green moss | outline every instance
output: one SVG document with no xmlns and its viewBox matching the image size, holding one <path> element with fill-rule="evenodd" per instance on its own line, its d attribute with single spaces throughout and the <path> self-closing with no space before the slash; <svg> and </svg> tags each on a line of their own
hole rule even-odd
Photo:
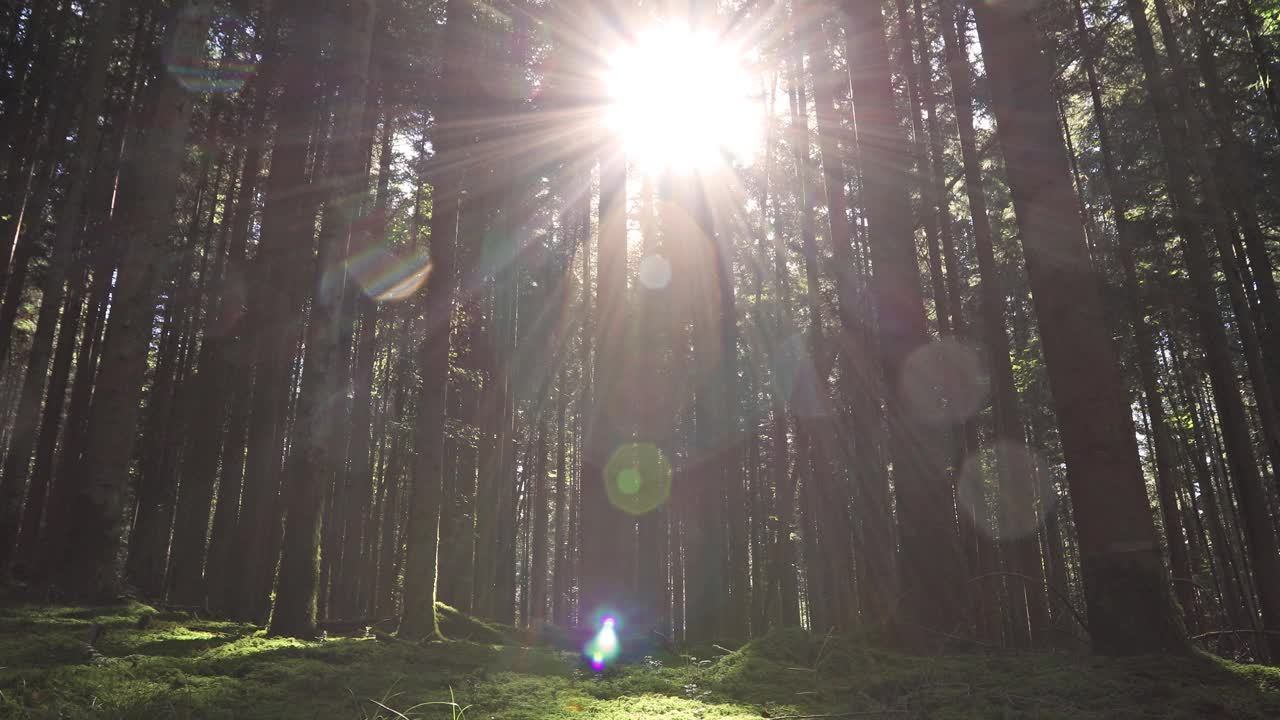
<svg viewBox="0 0 1280 720">
<path fill-rule="evenodd" d="M 913 657 L 847 638 L 814 638 L 797 629 L 777 630 L 732 653 L 707 649 L 651 658 L 596 674 L 583 668 L 577 654 L 509 642 L 518 637 L 512 630 L 475 620 L 447 607 L 440 610 L 448 642 L 420 643 L 347 638 L 318 642 L 268 637 L 257 627 L 156 612 L 147 606 L 132 604 L 108 608 L 45 607 L 0 609 L 0 718 L 19 720 L 65 718 L 392 719 L 399 712 L 411 718 L 450 718 L 450 697 L 466 709 L 465 718 L 507 720 L 760 718 L 768 715 L 890 711 L 894 717 L 963 718 L 1024 717 L 1076 719 L 1129 718 L 1280 718 L 1280 669 L 1239 665 L 1203 655 L 1116 660 L 1049 654 L 983 654 Z M 93 626 L 101 627 L 92 650 L 85 642 Z"/>
</svg>

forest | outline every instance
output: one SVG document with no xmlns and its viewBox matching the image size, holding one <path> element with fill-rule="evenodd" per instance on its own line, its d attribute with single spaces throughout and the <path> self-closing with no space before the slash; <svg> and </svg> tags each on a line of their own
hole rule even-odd
<svg viewBox="0 0 1280 720">
<path fill-rule="evenodd" d="M 1276 0 L 7 0 L 0 20 L 0 718 L 939 718 L 1280 717 L 1280 3 Z"/>
</svg>

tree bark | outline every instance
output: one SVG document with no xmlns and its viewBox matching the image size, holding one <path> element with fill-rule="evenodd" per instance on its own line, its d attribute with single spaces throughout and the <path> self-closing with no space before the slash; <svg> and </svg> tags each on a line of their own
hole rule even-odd
<svg viewBox="0 0 1280 720">
<path fill-rule="evenodd" d="M 266 182 L 260 241 L 254 263 L 245 338 L 241 342 L 253 349 L 254 375 L 246 451 L 242 500 L 232 557 L 244 558 L 243 571 L 230 576 L 227 598 L 234 598 L 230 612 L 235 619 L 266 621 L 277 561 L 274 531 L 290 390 L 290 371 L 297 341 L 296 323 L 303 305 L 299 268 L 308 268 L 314 232 L 314 212 L 306 177 L 312 105 L 317 91 L 311 69 L 320 53 L 318 24 L 293 0 L 280 8 L 282 23 L 289 27 L 282 44 L 280 60 L 283 85 L 279 98 L 269 175 Z"/>
<path fill-rule="evenodd" d="M 119 585 L 117 558 L 120 547 L 125 493 L 136 436 L 135 429 L 154 312 L 156 285 L 170 258 L 171 213 L 185 150 L 186 136 L 195 100 L 173 75 L 162 76 L 145 126 L 151 129 L 130 174 L 122 229 L 126 243 L 96 385 L 79 487 L 72 498 L 66 536 L 61 539 L 61 583 L 71 595 L 86 599 L 115 599 Z M 186 52 L 203 47 L 214 9 L 207 0 L 190 0 L 173 11 L 165 46 Z"/>
<path fill-rule="evenodd" d="M 347 259 L 367 172 L 361 135 L 366 109 L 370 61 L 377 8 L 377 0 L 353 0 L 333 18 L 340 29 L 336 40 L 338 65 L 346 75 L 340 78 L 328 196 L 325 203 L 315 288 L 312 300 L 293 443 L 286 466 L 289 488 L 279 578 L 270 627 L 271 634 L 307 637 L 315 633 L 317 596 L 319 589 L 321 514 L 327 485 L 342 472 L 337 418 L 346 392 L 340 382 L 340 369 L 342 313 L 347 291 Z"/>
<path fill-rule="evenodd" d="M 230 223 L 224 275 L 216 280 L 220 285 L 212 292 L 210 309 L 206 314 L 196 374 L 190 381 L 190 444 L 184 456 L 172 552 L 186 561 L 171 568 L 169 583 L 171 602 L 182 605 L 200 605 L 208 599 L 217 609 L 230 609 L 224 587 L 229 535 L 239 508 L 244 456 L 227 458 L 236 468 L 224 468 L 215 506 L 213 493 L 228 410 L 242 408 L 249 378 L 237 375 L 237 360 L 244 355 L 248 332 L 244 325 L 246 254 L 262 162 L 265 116 L 276 73 L 276 31 L 272 17 L 262 18 L 263 74 L 252 83 L 249 116 L 247 121 L 243 168 Z M 222 514 L 217 559 L 212 552 L 205 563 L 211 513 L 216 527 Z M 244 422 L 241 416 L 230 417 L 232 427 Z M 236 438 L 226 437 L 226 443 L 234 447 Z"/>
<path fill-rule="evenodd" d="M 72 263 L 85 198 L 94 161 L 98 156 L 98 114 L 105 94 L 106 72 L 119 22 L 120 0 L 105 0 L 97 10 L 96 27 L 85 66 L 87 74 L 81 87 L 81 112 L 70 182 L 60 208 L 49 259 L 41 286 L 41 300 L 19 396 L 12 436 L 4 463 L 4 489 L 0 506 L 0 576 L 9 570 L 19 518 L 17 503 L 22 501 L 19 494 L 27 483 L 31 454 L 39 432 L 40 403 L 45 387 L 59 312 L 62 308 L 67 284 L 76 282 Z M 43 502 L 43 493 L 30 493 L 38 496 L 37 509 Z M 0 369 L 5 361 L 6 351 L 0 351 Z M 63 398 L 61 391 L 57 396 L 59 407 Z"/>
<path fill-rule="evenodd" d="M 462 180 L 457 169 L 469 155 L 466 127 L 469 73 L 464 60 L 465 38 L 476 22 L 468 3 L 463 0 L 449 0 L 445 11 L 449 30 L 440 79 L 442 101 L 432 138 L 438 164 L 432 185 L 432 213 L 430 223 L 430 254 L 432 269 L 425 295 L 426 329 L 418 360 L 422 383 L 414 441 L 415 453 L 412 468 L 404 596 L 404 611 L 400 634 L 410 638 L 422 638 L 440 634 L 435 611 L 440 504 L 443 488 L 445 430 L 451 327 L 457 281 L 455 263 L 461 207 Z"/>
<path fill-rule="evenodd" d="M 879 330 L 879 356 L 886 386 L 885 397 L 898 517 L 901 581 L 905 607 L 896 619 L 901 637 L 913 646 L 931 642 L 921 628 L 949 633 L 962 624 L 962 583 L 957 571 L 962 566 L 955 534 L 952 494 L 941 455 L 947 431 L 936 419 L 916 416 L 904 392 L 916 381 L 904 376 L 912 355 L 928 347 L 924 302 L 917 270 L 913 228 L 906 182 L 911 160 L 910 147 L 900 127 L 892 88 L 884 21 L 879 4 L 864 0 L 846 0 L 846 42 L 851 73 L 851 94 L 855 109 L 874 272 L 871 288 Z"/>
<path fill-rule="evenodd" d="M 1111 195 L 1112 209 L 1118 237 L 1115 249 L 1120 263 L 1130 322 L 1136 343 L 1138 370 L 1153 435 L 1154 463 L 1165 537 L 1170 559 L 1170 568 L 1175 578 L 1192 578 L 1182 525 L 1177 512 L 1171 441 L 1155 367 L 1156 351 L 1146 316 L 1148 311 L 1137 273 L 1136 256 L 1144 224 L 1135 224 L 1129 217 L 1132 204 L 1130 186 L 1121 176 L 1113 151 L 1110 126 L 1107 120 L 1103 100 L 1101 79 L 1097 73 L 1095 55 L 1081 1 L 1073 2 L 1077 33 L 1080 39 L 1081 55 L 1089 85 L 1104 175 Z M 1189 624 L 1193 624 L 1196 613 L 1194 605 L 1194 586 L 1186 582 L 1175 582 L 1174 591 Z"/>
<path fill-rule="evenodd" d="M 1186 651 L 1185 634 L 1173 606 L 1149 508 L 1124 386 L 1101 299 L 1099 280 L 1089 258 L 1082 223 L 1074 208 L 1074 195 L 1050 86 L 1051 71 L 1027 8 L 980 6 L 974 8 L 986 66 L 991 80 L 992 103 L 1015 206 L 1068 471 L 1092 642 L 1096 652 L 1112 655 Z"/>
<path fill-rule="evenodd" d="M 966 192 L 972 217 L 975 253 L 978 263 L 981 324 L 993 389 L 994 441 L 997 456 L 998 490 L 1006 514 L 1021 513 L 1015 520 L 1024 528 L 1034 527 L 1025 516 L 1035 510 L 1026 500 L 1035 481 L 1034 468 L 1028 465 L 1024 436 L 1024 422 L 1016 393 L 1005 316 L 1005 295 L 1000 282 L 1000 272 L 995 260 L 993 236 L 983 179 L 982 161 L 977 149 L 973 116 L 972 75 L 968 60 L 968 38 L 961 44 L 957 30 L 965 31 L 964 12 L 957 16 L 952 1 L 943 0 L 941 25 L 958 124 Z M 1047 623 L 1042 568 L 1034 532 L 1004 539 L 1010 569 L 1039 581 L 1027 583 L 1025 595 L 1032 643 L 1042 642 Z M 997 598 L 988 592 L 980 603 L 978 625 L 980 635 L 990 640 L 999 638 Z M 997 570 L 992 542 L 979 542 L 977 567 L 983 574 Z M 970 488 L 975 495 L 969 498 L 975 513 L 986 511 L 985 488 Z M 974 522 L 983 532 L 982 523 Z"/>
<path fill-rule="evenodd" d="M 1170 193 L 1173 200 L 1178 230 L 1182 237 L 1187 271 L 1192 285 L 1195 312 L 1206 357 L 1214 401 L 1219 413 L 1231 476 L 1241 494 L 1249 554 L 1252 560 L 1264 622 L 1266 628 L 1280 627 L 1280 549 L 1267 511 L 1260 470 L 1253 453 L 1247 418 L 1235 374 L 1211 272 L 1211 260 L 1196 213 L 1198 205 L 1191 191 L 1189 161 L 1204 151 L 1190 152 L 1176 126 L 1170 89 L 1161 72 L 1143 0 L 1125 0 L 1133 24 L 1139 54 L 1164 151 Z M 1265 380 L 1252 372 L 1257 366 L 1248 336 L 1253 325 L 1238 296 L 1239 288 L 1230 248 L 1229 233 L 1211 198 L 1217 192 L 1209 186 L 1210 213 L 1214 218 L 1213 234 L 1218 241 L 1223 266 L 1259 402 L 1259 407 L 1264 413 L 1269 402 Z M 1179 67 L 1179 58 L 1172 58 L 1175 68 L 1174 83 L 1180 88 L 1185 107 L 1188 98 Z M 1196 123 L 1196 108 L 1187 106 L 1183 115 L 1187 122 Z M 1272 637 L 1268 643 L 1273 655 L 1280 656 L 1280 641 Z"/>
</svg>

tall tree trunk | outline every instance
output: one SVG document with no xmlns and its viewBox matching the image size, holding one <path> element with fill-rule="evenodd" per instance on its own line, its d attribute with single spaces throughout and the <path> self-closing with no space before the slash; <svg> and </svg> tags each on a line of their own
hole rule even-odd
<svg viewBox="0 0 1280 720">
<path fill-rule="evenodd" d="M 462 42 L 476 22 L 468 3 L 463 0 L 449 0 L 445 10 L 449 31 L 441 69 L 440 90 L 443 100 L 431 140 L 440 162 L 432 184 L 432 211 L 430 223 L 430 255 L 432 270 L 425 293 L 426 333 L 417 357 L 422 381 L 414 439 L 415 449 L 409 503 L 403 621 L 399 632 L 408 638 L 421 638 L 440 634 L 435 611 L 440 504 L 444 486 L 445 419 L 447 411 L 451 327 L 457 281 L 455 263 L 461 207 L 462 179 L 457 170 L 469 154 L 465 122 L 469 96 L 469 72 L 463 57 L 467 46 Z"/>
<path fill-rule="evenodd" d="M 58 434 L 62 423 L 76 340 L 85 303 L 84 292 L 88 279 L 88 273 L 81 271 L 78 279 L 72 279 L 59 326 L 56 351 L 50 373 L 33 465 L 31 481 L 22 517 L 21 530 L 18 536 L 14 561 L 14 573 L 20 577 L 34 577 L 39 560 L 40 541 L 43 533 L 46 502 L 50 495 Z"/>
<path fill-rule="evenodd" d="M 566 369 L 561 367 L 557 386 L 556 439 L 556 476 L 557 482 L 554 517 L 554 559 L 551 595 L 551 622 L 562 626 L 566 624 L 568 587 L 566 581 L 569 576 L 569 536 L 567 531 L 571 484 L 568 472 L 567 408 L 569 392 Z M 575 242 L 576 238 L 569 241 Z"/>
<path fill-rule="evenodd" d="M 1262 20 L 1253 3 L 1246 0 L 1235 0 L 1233 4 L 1235 11 L 1243 18 L 1258 77 L 1265 95 L 1274 130 L 1280 131 L 1280 88 L 1278 84 L 1280 72 L 1280 64 L 1275 57 L 1275 50 L 1267 48 L 1269 44 L 1274 42 L 1274 38 L 1268 38 L 1263 27 Z"/>
<path fill-rule="evenodd" d="M 595 372 L 592 384 L 592 401 L 586 422 L 581 504 L 581 557 L 579 625 L 596 626 L 602 616 L 619 612 L 627 600 L 631 584 L 618 568 L 631 545 L 624 539 L 635 520 L 611 503 L 611 485 L 617 478 L 608 476 L 613 454 L 620 448 L 625 437 L 623 403 L 624 340 L 627 274 L 626 235 L 626 163 L 619 149 L 610 145 L 600 151 L 600 182 L 598 251 L 599 255 L 594 332 L 592 338 L 595 351 Z"/>
<path fill-rule="evenodd" d="M 1218 573 L 1221 605 L 1231 627 L 1239 629 L 1253 628 L 1257 623 L 1243 616 L 1244 604 L 1241 597 L 1239 577 L 1232 548 L 1236 545 L 1227 528 L 1214 476 L 1215 472 L 1205 460 L 1204 452 L 1208 444 L 1203 432 L 1194 388 L 1195 384 L 1190 368 L 1181 359 L 1178 352 L 1170 352 L 1171 371 L 1182 394 L 1182 406 L 1188 408 L 1191 422 L 1190 437 L 1185 443 L 1188 459 L 1194 470 L 1191 476 L 1196 479 L 1194 486 L 1203 505 Z"/>
<path fill-rule="evenodd" d="M 1203 147 L 1191 152 L 1176 125 L 1170 90 L 1161 72 L 1143 0 L 1125 0 L 1134 28 L 1138 51 L 1165 156 L 1168 184 L 1184 249 L 1185 263 L 1194 293 L 1195 311 L 1208 366 L 1214 401 L 1219 413 L 1232 478 L 1242 496 L 1249 553 L 1253 562 L 1265 628 L 1280 627 L 1280 553 L 1274 528 L 1266 510 L 1266 499 L 1260 471 L 1252 447 L 1247 418 L 1235 374 L 1211 272 L 1211 260 L 1196 213 L 1199 206 L 1191 191 L 1189 159 L 1203 157 Z M 1227 228 L 1213 198 L 1212 178 L 1207 178 L 1214 234 L 1219 246 L 1221 260 L 1254 383 L 1260 410 L 1265 414 L 1270 401 L 1265 378 L 1256 376 L 1256 340 L 1250 343 L 1251 320 L 1238 295 L 1240 291 Z M 1195 126 L 1197 109 L 1187 106 L 1188 97 L 1180 69 L 1180 58 L 1173 58 L 1175 83 L 1181 91 L 1184 108 L 1183 119 Z M 1273 655 L 1280 656 L 1280 638 L 1268 641 Z M 1187 139 L 1193 143 L 1202 140 L 1194 135 Z"/>
<path fill-rule="evenodd" d="M 1192 579 L 1182 526 L 1177 510 L 1171 443 L 1155 366 L 1156 358 L 1152 332 L 1146 318 L 1148 310 L 1142 295 L 1135 260 L 1145 223 L 1135 224 L 1129 216 L 1132 205 L 1130 187 L 1121 176 L 1114 156 L 1110 128 L 1104 108 L 1101 82 L 1081 0 L 1074 0 L 1074 13 L 1082 51 L 1082 59 L 1089 85 L 1104 175 L 1111 195 L 1113 217 L 1117 227 L 1118 241 L 1115 249 L 1120 263 L 1130 323 L 1135 337 L 1138 369 L 1152 431 L 1157 490 L 1161 507 L 1164 533 L 1170 559 L 1170 568 L 1175 578 Z M 1188 623 L 1192 625 L 1195 617 L 1193 585 L 1189 582 L 1175 582 L 1174 589 Z"/>
<path fill-rule="evenodd" d="M 0 493 L 0 577 L 8 571 L 19 528 L 21 493 L 27 483 L 30 458 L 39 428 L 39 409 L 51 358 L 55 330 L 68 283 L 77 282 L 72 263 L 86 193 L 94 160 L 98 157 L 98 116 L 105 92 L 107 70 L 120 16 L 120 0 L 105 0 L 97 10 L 96 25 L 86 65 L 87 74 L 81 87 L 81 112 L 70 182 L 60 208 L 48 264 L 41 287 L 41 300 L 19 397 L 12 435 L 4 462 L 3 489 Z M 60 391 L 56 400 L 61 406 L 62 396 Z"/>
<path fill-rule="evenodd" d="M 950 333 L 949 303 L 940 250 L 937 219 L 938 198 L 932 193 L 931 170 L 928 141 L 922 121 L 922 93 L 931 91 L 929 76 L 930 72 L 926 47 L 920 46 L 921 62 L 917 65 L 912 45 L 912 31 L 905 0 L 894 0 L 898 22 L 899 62 L 907 81 L 908 97 L 908 113 L 912 130 L 911 147 L 914 165 L 909 174 L 913 188 L 919 191 L 921 199 L 919 212 L 914 216 L 920 218 L 924 231 L 931 290 L 939 336 Z"/>
<path fill-rule="evenodd" d="M 791 414 L 787 417 L 774 416 L 775 460 L 775 514 L 777 522 L 771 553 L 770 580 L 778 586 L 769 596 L 772 601 L 777 594 L 780 625 L 790 627 L 800 625 L 799 590 L 797 584 L 797 556 L 794 542 L 798 477 L 801 471 L 799 463 L 788 472 L 785 445 L 777 446 L 779 436 L 784 444 L 788 418 L 793 419 L 798 445 L 801 432 L 800 416 L 812 412 L 811 393 L 815 393 L 816 374 L 810 367 L 802 367 L 799 376 L 791 380 L 795 387 L 788 386 Z M 810 314 L 807 342 L 810 358 L 826 357 L 817 282 L 818 272 L 810 176 L 808 106 L 803 69 L 803 57 L 793 40 L 794 51 L 787 57 L 788 97 L 790 108 L 789 143 L 792 147 L 795 172 L 793 200 L 796 208 L 806 279 L 805 301 Z M 788 316 L 793 314 L 785 244 L 782 233 L 778 232 L 775 245 L 775 270 Z M 799 336 L 793 336 L 795 326 L 794 317 L 788 317 L 786 341 L 788 353 L 804 352 L 798 345 Z M 869 610 L 872 605 L 864 601 L 863 606 Z M 783 390 L 780 386 L 775 392 L 780 396 Z"/>
<path fill-rule="evenodd" d="M 536 412 L 542 405 L 542 398 L 548 398 L 551 385 L 549 375 L 540 398 L 535 400 L 535 414 L 534 419 L 537 439 L 533 446 L 533 473 L 530 479 L 532 486 L 528 494 L 530 506 L 528 513 L 531 524 L 529 543 L 531 547 L 528 569 L 529 579 L 528 605 L 530 610 L 525 616 L 526 624 L 547 619 L 547 580 L 549 568 L 548 551 L 548 517 L 547 440 L 548 428 L 542 413 Z"/>
<path fill-rule="evenodd" d="M 308 268 L 314 232 L 314 210 L 306 183 L 311 109 L 317 90 L 310 69 L 320 56 L 319 25 L 293 0 L 279 9 L 282 23 L 290 28 L 282 46 L 280 60 L 283 85 L 279 98 L 270 169 L 266 184 L 260 239 L 254 264 L 246 331 L 242 343 L 253 348 L 254 374 L 241 506 L 232 556 L 246 559 L 241 572 L 231 575 L 227 598 L 234 598 L 231 614 L 236 619 L 266 621 L 277 561 L 274 538 L 283 448 L 290 391 L 290 371 L 297 341 L 296 323 L 302 305 L 299 267 Z"/>
<path fill-rule="evenodd" d="M 937 418 L 918 416 L 906 394 L 917 381 L 908 376 L 910 362 L 929 353 L 923 297 L 918 276 L 906 174 L 911 163 L 910 149 L 900 127 L 892 88 L 884 21 L 879 4 L 864 0 L 846 0 L 846 43 L 851 71 L 851 94 L 856 115 L 874 272 L 871 288 L 878 320 L 880 362 L 884 375 L 890 451 L 894 467 L 894 485 L 897 498 L 901 580 L 905 608 L 898 619 L 901 635 L 915 645 L 925 641 L 920 628 L 951 633 L 962 623 L 962 583 L 957 571 L 961 564 L 955 531 L 951 484 L 945 480 L 945 464 L 941 455 L 947 431 Z"/>
<path fill-rule="evenodd" d="M 1124 387 L 1101 300 L 1099 280 L 1089 258 L 1080 217 L 1075 213 L 1072 186 L 1050 87 L 1051 68 L 1036 39 L 1036 29 L 1026 8 L 979 6 L 975 9 L 986 68 L 991 78 L 992 103 L 1020 230 L 1068 472 L 1092 642 L 1096 652 L 1115 655 L 1186 651 L 1185 633 L 1174 609 L 1148 503 Z"/>
<path fill-rule="evenodd" d="M 337 466 L 339 482 L 345 482 L 348 488 L 347 506 L 339 508 L 343 533 L 341 572 L 333 579 L 335 606 L 330 613 L 338 617 L 354 617 L 358 611 L 362 576 L 361 547 L 368 542 L 366 534 L 373 482 L 373 448 L 371 435 L 374 370 L 377 353 L 378 302 L 371 294 L 374 288 L 356 287 L 351 290 L 351 301 L 358 313 L 359 331 L 354 343 L 353 361 L 351 365 L 351 417 L 349 439 L 349 464 L 347 469 Z M 378 185 L 372 215 L 352 238 L 351 256 L 356 257 L 367 252 L 385 237 L 394 135 L 394 126 L 389 116 L 384 123 L 379 151 Z"/>
<path fill-rule="evenodd" d="M 188 289 L 181 278 L 183 274 L 189 275 L 190 269 L 185 260 L 180 267 L 179 280 L 169 291 L 170 297 L 165 306 L 156 358 L 154 378 L 147 397 L 146 418 L 138 460 L 138 478 L 134 488 L 135 504 L 127 546 L 125 576 L 146 598 L 163 599 L 165 567 L 167 563 L 177 479 L 168 476 L 163 460 L 163 450 L 169 425 L 181 333 L 178 302 L 176 298 Z"/>
<path fill-rule="evenodd" d="M 136 489 L 136 508 L 125 569 L 127 578 L 149 598 L 163 598 L 178 486 L 176 473 L 172 472 L 170 450 L 174 444 L 174 437 L 184 437 L 174 421 L 183 415 L 176 398 L 181 384 L 183 339 L 187 332 L 192 293 L 192 266 L 204 205 L 209 197 L 217 198 L 216 186 L 210 193 L 211 154 L 206 153 L 201 163 L 200 179 L 194 193 L 187 236 L 189 246 L 183 254 L 166 305 L 153 382 L 148 394 L 146 424 L 139 453 L 139 476 Z M 193 566 L 198 574 L 201 568 L 202 558 L 179 557 L 175 559 L 186 568 Z M 214 140 L 210 131 L 209 142 Z"/>
<path fill-rule="evenodd" d="M 1018 516 L 1010 519 L 1025 531 L 1003 538 L 1011 569 L 1032 578 L 1013 602 L 1027 606 L 1033 642 L 1040 641 L 1047 622 L 1042 568 L 1032 522 L 1027 524 L 1027 514 L 1035 511 L 1025 500 L 1031 493 L 1035 469 L 1029 463 L 1024 438 L 1024 422 L 1016 394 L 1005 317 L 1005 301 L 995 256 L 981 161 L 974 132 L 972 78 L 968 57 L 968 38 L 961 44 L 957 30 L 965 31 L 964 13 L 957 15 L 951 0 L 943 0 L 941 25 L 958 124 L 966 192 L 973 223 L 975 253 L 978 261 L 981 327 L 993 385 L 994 442 L 997 457 L 998 491 L 1002 501 L 1002 514 Z M 998 639 L 996 597 L 989 593 L 984 596 L 978 620 L 979 633 L 988 639 Z M 970 493 L 964 510 L 974 512 L 975 526 L 986 532 L 990 523 L 980 522 L 986 514 L 985 488 L 961 488 Z M 997 570 L 991 542 L 982 542 L 979 547 L 978 569 L 984 574 Z"/>
<path fill-rule="evenodd" d="M 52 570 L 60 559 L 62 544 L 70 519 L 69 506 L 79 484 L 81 463 L 87 428 L 87 420 L 100 353 L 102 336 L 111 288 L 111 280 L 118 256 L 113 242 L 106 242 L 94 264 L 85 324 L 75 365 L 75 378 L 68 403 L 62 454 L 56 468 L 55 477 L 46 515 L 44 538 L 39 555 L 30 565 L 31 573 L 40 580 L 52 580 Z"/>
<path fill-rule="evenodd" d="M 66 537 L 60 538 L 61 584 L 74 596 L 93 599 L 115 599 L 119 580 L 117 562 L 120 547 L 125 495 L 136 436 L 136 425 L 154 314 L 156 285 L 169 259 L 171 213 L 185 150 L 185 140 L 195 100 L 174 75 L 164 74 L 151 102 L 146 140 L 129 176 L 122 231 L 127 239 L 89 419 L 82 478 L 70 506 Z M 214 10 L 206 0 L 190 0 L 172 11 L 165 47 L 203 47 Z"/>
<path fill-rule="evenodd" d="M 336 113 L 329 195 L 326 199 L 315 286 L 307 332 L 307 343 L 293 443 L 286 467 L 289 486 L 279 579 L 270 627 L 271 634 L 304 637 L 314 635 L 319 576 L 321 517 L 326 485 L 343 473 L 337 422 L 346 388 L 341 387 L 342 316 L 347 289 L 347 260 L 367 176 L 367 147 L 360 142 L 366 109 L 370 63 L 377 7 L 377 0 L 350 0 L 347 6 L 336 13 L 338 67 L 346 74 L 339 79 L 338 109 Z"/>
<path fill-rule="evenodd" d="M 829 240 L 832 247 L 841 332 L 834 337 L 837 348 L 824 349 L 824 357 L 816 358 L 818 382 L 812 393 L 817 405 L 807 408 L 801 420 L 809 437 L 817 525 L 821 534 L 822 570 L 827 591 L 824 600 L 829 606 L 828 617 L 832 624 L 848 631 L 857 623 L 857 604 L 853 596 L 851 538 L 847 511 L 850 493 L 840 468 L 854 464 L 854 477 L 863 477 L 873 472 L 867 463 L 871 456 L 860 447 L 856 453 L 843 452 L 838 424 L 839 414 L 830 399 L 826 380 L 830 367 L 825 352 L 838 353 L 847 394 L 859 413 L 867 396 L 867 359 L 861 339 L 865 336 L 853 274 L 856 268 L 852 252 L 843 160 L 839 140 L 841 132 L 834 92 L 843 79 L 833 72 L 829 58 L 831 48 L 824 38 L 828 33 L 820 26 L 811 29 L 809 58 L 814 79 L 813 91 L 828 220 Z M 888 577 L 884 551 L 876 540 L 859 544 L 859 553 L 866 552 L 868 579 Z M 875 523 L 871 515 L 879 510 L 879 505 L 866 507 L 866 522 Z M 868 609 L 874 617 L 877 604 Z"/>
<path fill-rule="evenodd" d="M 1275 269 L 1269 253 L 1258 212 L 1257 197 L 1265 195 L 1265 191 L 1249 181 L 1250 169 L 1257 161 L 1234 131 L 1232 105 L 1223 88 L 1218 68 L 1218 53 L 1200 17 L 1205 9 L 1196 7 L 1187 16 L 1195 32 L 1198 48 L 1197 59 L 1211 111 L 1209 115 L 1221 143 L 1217 161 L 1203 170 L 1222 179 L 1223 199 L 1237 219 L 1243 236 L 1245 251 L 1237 251 L 1237 261 L 1243 275 L 1245 258 L 1257 286 L 1245 283 L 1246 292 L 1252 289 L 1259 318 L 1257 323 L 1262 359 L 1265 365 L 1268 385 L 1273 394 L 1280 385 L 1280 291 L 1275 280 Z M 1165 4 L 1159 3 L 1162 27 L 1171 24 Z M 1265 412 L 1264 398 L 1259 397 L 1260 409 Z M 1165 33 L 1172 34 L 1171 26 Z"/>
<path fill-rule="evenodd" d="M 394 435 L 391 439 L 382 479 L 383 493 L 376 589 L 373 600 L 376 617 L 387 617 L 396 611 L 396 577 L 395 558 L 404 539 L 403 529 L 399 524 L 402 490 L 402 466 L 401 461 L 403 438 L 403 431 L 397 427 L 404 416 L 404 397 L 406 390 L 404 381 L 410 370 L 412 340 L 417 325 L 411 316 L 404 321 L 397 353 L 394 391 L 387 411 L 393 419 Z"/>
<path fill-rule="evenodd" d="M 0 286 L 7 289 L 6 298 L 22 285 L 22 278 L 14 277 L 19 270 L 25 272 L 25 265 L 31 254 L 33 243 L 28 241 L 23 249 L 21 228 L 28 214 L 38 219 L 43 211 L 43 199 L 31 203 L 33 197 L 42 194 L 32 190 L 33 178 L 39 176 L 40 158 L 47 149 L 43 137 L 50 107 L 55 96 L 60 50 L 65 43 L 73 3 L 67 0 L 57 3 L 42 3 L 32 14 L 25 55 L 31 57 L 29 73 L 26 62 L 21 63 L 19 72 L 27 79 L 16 78 L 18 110 L 5 117 L 4 137 L 14 139 L 8 155 L 3 186 L 0 190 Z M 0 371 L 7 368 L 13 325 L 11 313 L 0 319 Z M 49 138 L 59 138 L 56 131 Z"/>
<path fill-rule="evenodd" d="M 230 220 L 230 234 L 225 263 L 227 269 L 211 296 L 210 310 L 206 314 L 196 374 L 190 381 L 190 445 L 184 456 L 173 543 L 173 555 L 183 561 L 172 566 L 169 579 L 171 601 L 177 604 L 200 605 L 208 598 L 215 609 L 230 609 L 223 587 L 230 536 L 239 507 L 243 461 L 239 455 L 234 469 L 224 466 L 216 504 L 213 493 L 224 426 L 229 410 L 241 408 L 247 394 L 248 377 L 237 373 L 237 359 L 244 354 L 248 334 L 243 321 L 247 248 L 262 162 L 265 116 L 276 73 L 276 33 L 273 18 L 263 17 L 263 74 L 253 81 L 241 178 Z M 215 524 L 222 522 L 217 559 L 211 552 L 207 566 L 204 561 L 212 513 Z M 242 416 L 230 417 L 231 427 L 243 422 Z M 226 443 L 234 448 L 235 439 L 227 436 Z"/>
</svg>

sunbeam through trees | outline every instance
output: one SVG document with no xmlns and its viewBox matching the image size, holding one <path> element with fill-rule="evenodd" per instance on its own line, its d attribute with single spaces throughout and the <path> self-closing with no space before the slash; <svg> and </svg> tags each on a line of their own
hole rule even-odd
<svg viewBox="0 0 1280 720">
<path fill-rule="evenodd" d="M 1280 660 L 1280 297 L 1274 271 L 1280 239 L 1280 5 L 1270 0 L 14 0 L 0 10 L 0 450 L 0 602 L 98 604 L 130 598 L 310 640 L 336 627 L 377 626 L 406 643 L 451 641 L 444 605 L 526 638 L 559 637 L 597 674 L 668 648 L 738 645 L 788 626 L 924 655 L 966 649 L 1130 655 L 1209 653 L 1260 664 Z"/>
</svg>

